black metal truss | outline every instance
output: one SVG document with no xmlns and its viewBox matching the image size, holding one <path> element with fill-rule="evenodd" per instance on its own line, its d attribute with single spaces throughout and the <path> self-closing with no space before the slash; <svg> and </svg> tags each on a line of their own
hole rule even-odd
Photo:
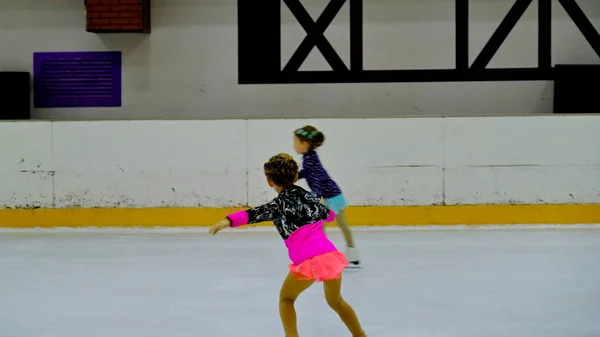
<svg viewBox="0 0 600 337">
<path fill-rule="evenodd" d="M 511 8 L 474 61 L 470 64 L 468 51 L 469 43 L 469 0 L 455 0 L 455 31 L 456 37 L 455 69 L 387 70 L 363 70 L 363 0 L 331 0 L 317 20 L 313 20 L 299 0 L 262 0 L 258 1 L 238 0 L 238 68 L 240 84 L 342 83 L 427 82 L 506 81 L 526 81 L 553 80 L 554 74 L 551 57 L 551 12 L 552 0 L 538 0 L 538 66 L 534 68 L 486 68 L 489 63 L 514 27 L 534 0 L 516 0 Z M 323 34 L 347 1 L 349 2 L 350 12 L 350 68 L 346 65 L 333 47 Z M 282 68 L 281 59 L 281 3 L 285 3 L 307 34 L 288 62 Z M 557 0 L 562 6 L 600 58 L 600 35 L 575 0 Z M 316 46 L 333 70 L 327 71 L 298 71 L 311 51 Z"/>
</svg>

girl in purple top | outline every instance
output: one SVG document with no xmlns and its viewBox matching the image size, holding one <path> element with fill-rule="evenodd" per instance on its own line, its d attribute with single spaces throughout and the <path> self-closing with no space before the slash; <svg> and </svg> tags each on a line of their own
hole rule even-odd
<svg viewBox="0 0 600 337">
<path fill-rule="evenodd" d="M 313 126 L 308 125 L 294 131 L 294 148 L 297 153 L 303 155 L 302 169 L 299 174 L 299 179 L 305 178 L 311 190 L 324 200 L 326 205 L 335 213 L 338 226 L 343 232 L 347 246 L 346 253 L 350 262 L 354 266 L 360 266 L 360 260 L 359 255 L 354 243 L 352 233 L 346 221 L 344 210 L 348 205 L 338 185 L 332 180 L 327 172 L 322 165 L 316 150 L 322 145 L 325 139 L 324 135 Z"/>
<path fill-rule="evenodd" d="M 268 184 L 279 194 L 276 198 L 261 206 L 231 214 L 210 228 L 208 233 L 215 234 L 225 228 L 267 221 L 273 221 L 277 230 L 288 248 L 289 257 L 293 263 L 288 266 L 290 271 L 280 290 L 279 309 L 282 323 L 286 337 L 298 337 L 297 322 L 294 304 L 299 295 L 316 281 L 323 281 L 326 302 L 340 317 L 354 337 L 367 337 L 352 307 L 341 296 L 341 272 L 349 264 L 344 254 L 338 251 L 322 230 L 323 221 L 330 222 L 335 218 L 335 214 L 322 204 L 315 195 L 299 186 L 294 185 L 298 178 L 298 165 L 291 155 L 280 153 L 263 165 Z"/>
</svg>

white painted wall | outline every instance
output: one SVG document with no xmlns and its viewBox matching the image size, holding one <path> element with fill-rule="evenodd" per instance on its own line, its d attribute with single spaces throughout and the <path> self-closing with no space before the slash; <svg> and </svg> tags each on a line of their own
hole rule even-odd
<svg viewBox="0 0 600 337">
<path fill-rule="evenodd" d="M 265 120 L 62 122 L 0 122 L 0 207 L 161 207 L 194 206 L 207 207 L 257 205 L 276 196 L 265 183 L 261 165 L 271 156 L 279 152 L 292 152 L 292 130 L 306 124 L 314 124 L 324 131 L 327 139 L 320 153 L 324 165 L 340 185 L 352 205 L 506 204 L 581 203 L 600 203 L 600 118 L 591 116 L 547 116 L 541 117 L 417 118 L 375 119 Z"/>
<path fill-rule="evenodd" d="M 1 0 L 0 6 L 0 71 L 31 71 L 33 51 L 88 51 L 121 50 L 124 54 L 124 104 L 122 108 L 95 109 L 41 109 L 34 112 L 35 118 L 84 120 L 95 119 L 166 119 L 364 117 L 489 115 L 520 115 L 548 113 L 552 111 L 552 85 L 548 82 L 379 84 L 244 86 L 237 85 L 237 15 L 236 0 L 153 0 L 152 35 L 96 35 L 85 32 L 84 0 Z M 369 0 L 365 2 L 364 55 L 366 69 L 406 68 L 454 68 L 454 0 Z M 490 67 L 535 67 L 537 58 L 537 6 L 534 2 L 490 63 Z M 578 63 L 599 64 L 600 60 L 557 2 L 553 0 L 553 63 Z M 471 0 L 470 47 L 471 61 L 475 58 L 514 2 L 507 0 Z M 343 59 L 348 61 L 348 10 L 346 6 L 326 34 Z M 286 62 L 305 34 L 290 12 L 284 6 L 283 41 L 283 56 Z M 596 28 L 600 30 L 600 0 L 577 0 Z M 309 12 L 316 18 L 329 0 L 302 0 Z M 321 57 L 315 50 L 302 69 L 327 69 Z"/>
</svg>

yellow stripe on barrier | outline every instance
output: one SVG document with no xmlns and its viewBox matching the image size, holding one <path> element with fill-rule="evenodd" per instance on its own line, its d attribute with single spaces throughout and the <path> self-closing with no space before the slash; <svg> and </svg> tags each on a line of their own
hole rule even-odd
<svg viewBox="0 0 600 337">
<path fill-rule="evenodd" d="M 582 205 L 475 205 L 453 206 L 377 206 L 349 207 L 346 212 L 347 220 L 351 226 L 400 226 L 433 225 L 484 225 L 489 224 L 498 225 L 521 224 L 600 224 L 600 204 L 586 204 Z M 8 209 L 0 210 L 0 227 L 11 228 L 90 227 L 176 227 L 209 226 L 221 219 L 228 214 L 243 208 L 93 208 L 91 209 Z M 270 222 L 261 225 L 271 226 Z"/>
</svg>

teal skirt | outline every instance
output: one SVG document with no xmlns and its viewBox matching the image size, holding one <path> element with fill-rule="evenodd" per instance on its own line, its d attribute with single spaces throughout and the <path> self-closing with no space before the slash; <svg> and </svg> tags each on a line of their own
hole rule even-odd
<svg viewBox="0 0 600 337">
<path fill-rule="evenodd" d="M 347 206 L 347 204 L 346 200 L 343 195 L 344 194 L 340 194 L 331 198 L 324 198 L 325 203 L 327 207 L 337 214 L 344 210 Z"/>
</svg>

